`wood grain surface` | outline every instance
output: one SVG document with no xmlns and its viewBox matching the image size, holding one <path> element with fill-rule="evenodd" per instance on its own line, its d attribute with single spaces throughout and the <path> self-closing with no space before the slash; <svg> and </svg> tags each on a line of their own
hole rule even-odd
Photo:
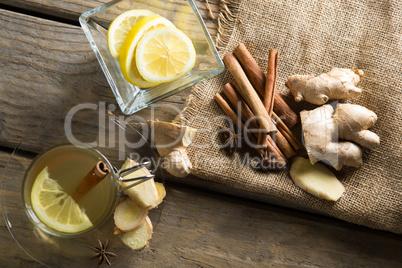
<svg viewBox="0 0 402 268">
<path fill-rule="evenodd" d="M 0 145 L 11 147 L 15 146 L 24 137 L 30 146 L 24 149 L 38 152 L 52 144 L 64 133 L 64 120 L 68 112 L 74 107 L 79 104 L 93 103 L 99 105 L 103 103 L 107 108 L 110 104 L 115 105 L 116 101 L 92 50 L 81 28 L 73 25 L 47 20 L 1 9 L 0 25 L 2 29 L 0 36 L 1 53 L 0 58 L 0 83 L 2 87 L 0 94 L 0 104 L 3 108 L 0 112 Z M 171 121 L 177 114 L 183 106 L 188 91 L 163 100 L 153 107 L 142 110 L 135 115 L 150 119 L 152 112 L 154 119 L 165 121 Z M 97 118 L 97 111 L 88 110 L 84 113 L 77 114 L 79 123 L 85 126 L 85 130 L 90 134 L 96 135 L 98 124 L 93 118 Z M 116 113 L 120 114 L 117 107 Z"/>
<path fill-rule="evenodd" d="M 150 243 L 150 248 L 141 252 L 133 253 L 134 257 L 119 266 L 126 267 L 267 267 L 275 266 L 316 267 L 397 267 L 402 261 L 401 249 L 402 241 L 397 235 L 371 230 L 332 219 L 256 202 L 220 193 L 211 192 L 167 182 L 167 196 L 163 206 L 162 214 Z M 42 267 L 30 260 L 12 239 L 2 220 L 0 226 L 0 262 L 8 267 Z M 23 158 L 19 158 L 18 164 L 10 165 L 7 174 L 30 163 Z M 0 153 L 0 172 L 3 173 L 5 164 L 8 160 L 9 153 Z M 12 199 L 19 193 L 13 192 L 2 192 L 3 198 Z"/>
<path fill-rule="evenodd" d="M 402 263 L 402 237 L 393 234 L 372 230 L 333 219 L 207 190 L 167 181 L 167 196 L 160 221 L 154 234 L 149 249 L 136 253 L 123 267 L 299 267 L 400 267 Z M 109 105 L 116 105 L 114 97 L 84 34 L 77 22 L 80 14 L 107 1 L 58 0 L 54 1 L 36 0 L 0 0 L 0 175 L 4 170 L 12 148 L 23 138 L 27 152 L 40 152 L 64 135 L 64 120 L 69 110 L 78 104 L 89 103 Z M 28 256 L 14 241 L 8 231 L 4 221 L 0 221 L 0 267 L 43 267 Z M 136 115 L 167 121 L 172 120 L 183 106 L 190 89 L 160 102 L 165 106 L 159 105 L 142 110 Z M 212 36 L 216 35 L 217 17 L 220 0 L 209 0 L 212 16 L 207 8 L 207 0 L 197 0 L 196 3 Z M 84 113 L 78 113 L 76 127 L 85 131 L 89 136 L 98 134 L 97 110 L 89 110 Z M 19 193 L 17 188 L 9 192 L 1 191 L 2 198 L 14 199 Z M 20 164 L 9 168 L 16 170 L 29 163 L 22 159 Z"/>
<path fill-rule="evenodd" d="M 38 152 L 52 144 L 64 133 L 63 123 L 67 113 L 78 104 L 89 103 L 105 103 L 106 108 L 117 103 L 92 50 L 81 28 L 67 22 L 61 22 L 21 13 L 21 11 L 38 11 L 33 15 L 45 16 L 50 13 L 53 18 L 57 16 L 60 20 L 71 19 L 78 22 L 79 15 L 84 12 L 108 1 L 5 1 L 1 0 L 0 3 L 12 8 L 16 7 L 21 9 L 10 11 L 0 8 L 0 25 L 1 29 L 0 36 L 1 53 L 0 58 L 0 84 L 2 88 L 0 92 L 0 105 L 5 108 L 0 110 L 0 146 L 14 147 L 23 138 L 27 139 L 28 145 L 27 150 Z M 159 102 L 156 106 L 145 109 L 135 114 L 141 117 L 171 122 L 183 106 L 190 89 Z M 204 1 L 196 2 L 212 36 L 216 35 L 218 6 L 217 0 L 209 1 L 215 19 L 212 19 Z M 88 111 L 84 114 L 80 114 L 77 120 L 82 124 L 86 124 L 86 130 L 89 134 L 97 132 L 98 124 L 92 119 L 98 111 Z M 115 112 L 119 114 L 118 107 Z"/>
<path fill-rule="evenodd" d="M 110 1 L 106 0 L 96 1 L 68 0 L 65 1 L 61 0 L 48 1 L 34 0 L 0 0 L 0 5 L 4 5 L 10 8 L 17 8 L 19 12 L 26 12 L 27 14 L 31 14 L 36 11 L 35 15 L 38 16 L 47 17 L 51 16 L 52 19 L 61 20 L 65 20 L 70 23 L 78 25 L 78 17 L 83 13 Z M 215 37 L 217 28 L 216 25 L 216 20 L 218 15 L 220 0 L 196 0 L 195 2 L 204 21 L 211 35 Z M 169 0 L 164 1 L 169 3 Z"/>
</svg>

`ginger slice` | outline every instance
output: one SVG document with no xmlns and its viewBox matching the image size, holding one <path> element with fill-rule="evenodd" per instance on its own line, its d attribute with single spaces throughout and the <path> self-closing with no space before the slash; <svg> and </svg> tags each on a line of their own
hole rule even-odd
<svg viewBox="0 0 402 268">
<path fill-rule="evenodd" d="M 132 249 L 132 250 L 137 251 L 141 250 L 147 247 L 152 236 L 153 228 L 151 221 L 148 216 L 147 216 L 142 224 L 135 229 L 131 231 L 121 234 L 120 237 L 123 243 Z"/>
<path fill-rule="evenodd" d="M 158 192 L 158 200 L 157 204 L 158 206 L 162 202 L 166 195 L 166 190 L 163 184 L 158 182 L 155 182 L 156 187 Z"/>
<path fill-rule="evenodd" d="M 114 221 L 117 228 L 124 232 L 130 231 L 134 229 L 144 222 L 147 216 L 148 212 L 146 208 L 141 207 L 129 198 L 127 198 L 119 203 L 115 210 L 114 215 Z"/>
<path fill-rule="evenodd" d="M 159 201 L 158 191 L 156 187 L 154 179 L 150 179 L 135 186 L 124 191 L 130 198 L 140 206 L 149 209 L 157 206 Z M 148 169 L 144 167 L 123 177 L 123 179 L 135 178 L 145 176 L 151 174 Z M 138 164 L 138 163 L 128 158 L 127 158 L 121 169 L 122 170 L 132 167 Z M 135 182 L 125 182 L 119 181 L 122 187 L 125 187 Z"/>
<path fill-rule="evenodd" d="M 330 201 L 337 201 L 343 194 L 345 190 L 344 186 L 341 183 L 331 171 L 323 165 L 319 163 L 312 165 L 309 160 L 301 157 L 295 157 L 293 160 L 292 165 L 290 170 L 290 174 L 293 181 L 296 185 L 304 190 L 309 193 L 319 198 L 324 199 Z"/>
</svg>

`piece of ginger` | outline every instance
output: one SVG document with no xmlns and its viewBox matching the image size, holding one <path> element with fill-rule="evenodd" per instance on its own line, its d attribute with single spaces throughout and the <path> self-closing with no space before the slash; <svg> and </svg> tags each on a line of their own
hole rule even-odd
<svg viewBox="0 0 402 268">
<path fill-rule="evenodd" d="M 160 202 L 159 201 L 158 191 L 156 187 L 154 179 L 149 179 L 139 184 L 124 191 L 124 193 L 128 195 L 133 201 L 139 204 L 139 206 L 143 207 L 148 209 L 156 207 Z M 142 168 L 123 177 L 123 179 L 137 178 L 143 176 L 152 175 L 146 167 Z M 120 170 L 124 170 L 125 169 L 130 168 L 138 164 L 138 163 L 131 159 L 127 158 Z M 119 181 L 119 182 L 123 188 L 136 182 L 127 182 Z"/>
<path fill-rule="evenodd" d="M 132 230 L 136 228 L 141 224 L 142 224 L 146 217 L 147 217 L 148 211 L 146 208 L 140 207 L 137 203 L 133 202 L 129 197 L 119 203 L 115 210 L 114 215 L 114 221 L 117 228 L 123 232 L 127 232 Z"/>
<path fill-rule="evenodd" d="M 151 239 L 153 231 L 153 227 L 150 219 L 147 215 L 144 222 L 136 228 L 134 230 L 124 233 L 121 234 L 120 237 L 123 243 L 135 251 L 138 251 L 148 247 L 149 245 L 149 240 Z"/>
<path fill-rule="evenodd" d="M 149 119 L 148 123 L 153 131 L 152 132 L 152 138 L 158 152 L 160 156 L 165 157 L 169 152 L 175 148 L 179 147 L 186 148 L 190 145 L 196 133 L 196 129 L 189 127 L 167 122 L 159 121 L 150 121 Z"/>
<path fill-rule="evenodd" d="M 164 185 L 151 179 L 149 179 L 140 184 L 123 191 L 130 197 L 120 201 L 114 212 L 114 221 L 116 226 L 114 229 L 114 234 L 119 235 L 123 243 L 135 251 L 141 250 L 147 247 L 151 238 L 153 230 L 152 222 L 148 216 L 148 210 L 149 210 L 157 206 L 162 202 L 166 195 L 166 191 Z M 123 177 L 123 179 L 140 177 L 151 174 L 146 167 L 144 167 L 136 171 Z M 139 163 L 127 158 L 121 169 L 122 170 L 132 167 Z M 125 182 L 119 181 L 119 182 L 123 188 L 133 182 Z"/>
<path fill-rule="evenodd" d="M 162 203 L 163 200 L 166 196 L 166 190 L 163 184 L 158 182 L 155 182 L 155 185 L 157 189 L 158 195 L 158 199 L 157 203 L 159 204 Z"/>
<path fill-rule="evenodd" d="M 309 160 L 301 157 L 295 157 L 292 162 L 290 173 L 292 179 L 295 184 L 307 192 L 319 198 L 324 199 L 330 201 L 337 201 L 343 194 L 345 190 L 344 186 L 341 183 L 331 171 L 323 165 L 319 163 L 312 165 Z"/>
<path fill-rule="evenodd" d="M 191 172 L 192 166 L 186 151 L 185 148 L 180 147 L 172 150 L 164 159 L 163 166 L 171 175 L 182 178 L 187 176 Z"/>
<path fill-rule="evenodd" d="M 354 69 L 349 69 L 333 68 L 330 72 L 322 74 L 316 77 L 309 75 L 294 75 L 290 76 L 285 84 L 289 89 L 297 102 L 304 100 L 313 104 L 321 105 L 332 99 L 342 99 L 351 98 L 360 95 L 362 91 L 357 85 L 364 74 L 362 70 Z"/>
<path fill-rule="evenodd" d="M 339 138 L 348 140 L 353 141 L 364 147 L 369 149 L 373 149 L 379 145 L 380 141 L 379 136 L 372 132 L 367 129 L 373 127 L 377 120 L 377 115 L 372 111 L 362 106 L 353 104 L 343 103 L 345 104 L 338 104 L 333 117 L 335 123 L 338 127 Z"/>
<path fill-rule="evenodd" d="M 190 174 L 192 166 L 186 151 L 187 147 L 190 145 L 196 134 L 197 130 L 193 128 L 172 123 L 157 121 L 147 121 L 152 130 L 152 138 L 158 152 L 164 159 L 164 167 L 168 173 L 174 176 L 183 178 Z"/>
<path fill-rule="evenodd" d="M 319 161 L 323 161 L 331 165 L 339 171 L 343 166 L 361 167 L 363 163 L 362 158 L 362 149 L 357 145 L 348 141 L 340 141 L 343 139 L 351 140 L 363 146 L 371 149 L 379 145 L 380 141 L 379 137 L 374 133 L 366 129 L 371 127 L 375 124 L 377 117 L 375 113 L 362 106 L 354 104 L 345 104 L 339 103 L 336 108 L 335 113 L 333 107 L 329 104 L 321 106 L 311 111 L 302 111 L 300 114 L 302 125 L 305 146 L 311 163 L 313 164 Z"/>
</svg>

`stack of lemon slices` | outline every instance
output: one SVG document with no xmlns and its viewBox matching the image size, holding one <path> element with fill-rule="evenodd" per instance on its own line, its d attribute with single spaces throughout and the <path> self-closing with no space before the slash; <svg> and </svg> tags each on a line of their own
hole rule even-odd
<svg viewBox="0 0 402 268">
<path fill-rule="evenodd" d="M 147 88 L 178 79 L 188 73 L 194 66 L 196 57 L 196 53 L 192 41 L 183 32 L 178 29 L 168 20 L 148 10 L 130 10 L 118 16 L 111 24 L 109 28 L 107 37 L 109 50 L 112 56 L 119 61 L 121 71 L 127 81 L 136 86 L 143 88 Z"/>
</svg>

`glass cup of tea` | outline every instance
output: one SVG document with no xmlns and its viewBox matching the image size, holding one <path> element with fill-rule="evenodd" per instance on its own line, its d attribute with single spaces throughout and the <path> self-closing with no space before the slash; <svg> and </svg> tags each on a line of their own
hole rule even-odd
<svg viewBox="0 0 402 268">
<path fill-rule="evenodd" d="M 146 166 L 146 162 L 119 172 L 104 155 L 94 148 L 86 148 L 68 144 L 62 144 L 50 148 L 36 157 L 27 170 L 22 185 L 22 197 L 26 212 L 33 224 L 47 234 L 62 237 L 75 237 L 83 235 L 96 229 L 109 218 L 120 199 L 120 193 L 136 185 L 154 177 L 154 175 L 149 175 L 127 180 L 133 182 L 123 188 L 118 180 L 124 181 L 123 176 Z M 104 173 L 100 182 L 91 182 L 89 176 L 95 176 L 96 172 Z M 76 189 L 87 188 L 85 192 L 81 193 Z M 39 190 L 41 194 L 37 195 Z M 43 209 L 34 209 L 39 207 Z"/>
</svg>

